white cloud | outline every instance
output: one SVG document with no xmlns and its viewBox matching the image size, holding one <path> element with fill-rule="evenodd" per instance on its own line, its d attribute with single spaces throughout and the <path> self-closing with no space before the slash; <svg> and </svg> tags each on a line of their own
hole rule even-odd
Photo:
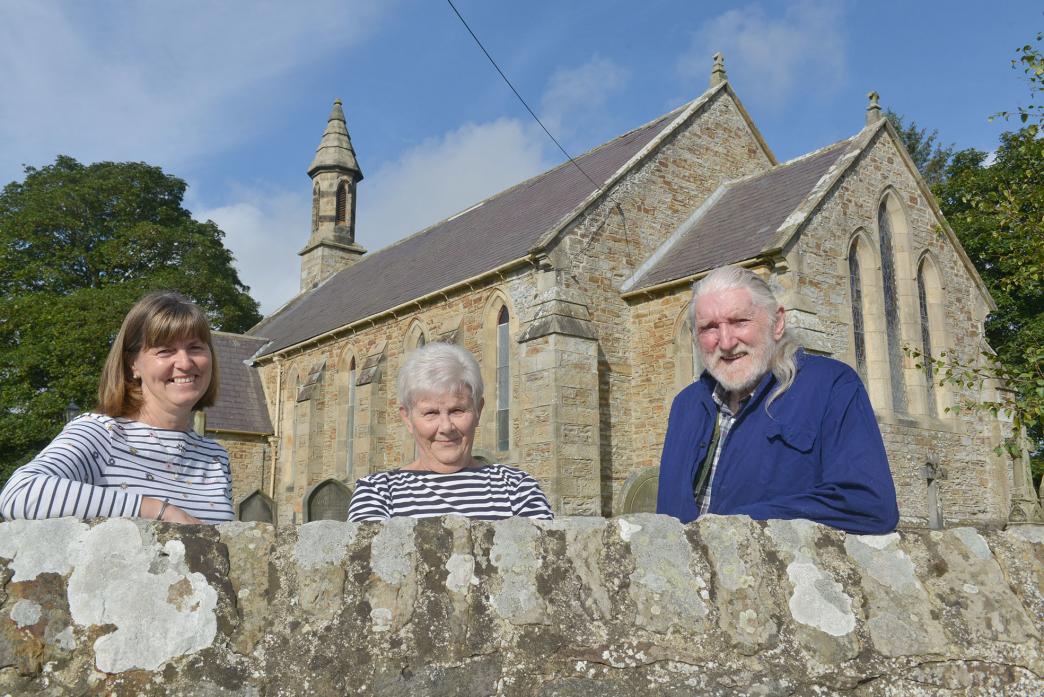
<svg viewBox="0 0 1044 697">
<path fill-rule="evenodd" d="M 552 166 L 542 158 L 542 143 L 537 132 L 510 118 L 487 123 L 469 124 L 412 148 L 396 160 L 379 167 L 360 184 L 356 240 L 371 252 L 386 246 Z M 308 239 L 310 219 L 310 187 L 302 186 L 300 191 L 278 191 L 240 186 L 228 197 L 229 203 L 211 209 L 200 206 L 190 186 L 186 204 L 197 220 L 211 219 L 226 233 L 225 244 L 233 253 L 240 276 L 266 316 L 298 293 L 300 273 L 299 251 Z"/>
<path fill-rule="evenodd" d="M 133 2 L 49 3 L 17 0 L 0 4 L 0 126 L 1 178 L 4 182 L 21 176 L 20 163 L 44 165 L 35 161 L 41 152 L 70 154 L 82 160 L 147 160 L 170 168 L 222 149 L 252 136 L 267 110 L 265 83 L 360 41 L 374 26 L 379 12 L 387 8 L 380 0 L 318 0 L 292 3 L 240 0 L 217 3 L 197 0 L 173 3 Z"/>
<path fill-rule="evenodd" d="M 593 125 L 597 130 L 610 122 L 605 111 L 605 106 L 610 96 L 622 90 L 629 80 L 630 71 L 607 58 L 595 56 L 587 62 L 574 68 L 561 68 L 555 71 L 549 80 L 541 101 L 541 119 L 557 139 L 570 138 L 580 129 L 590 133 Z"/>
<path fill-rule="evenodd" d="M 374 251 L 470 206 L 554 165 L 543 157 L 544 148 L 543 133 L 515 119 L 502 118 L 488 123 L 468 124 L 436 138 L 429 139 L 402 154 L 398 159 L 384 164 L 361 182 L 358 192 L 358 218 L 355 239 L 370 251 Z"/>
<path fill-rule="evenodd" d="M 804 0 L 788 6 L 782 16 L 769 16 L 760 4 L 754 3 L 740 9 L 729 10 L 706 23 L 694 34 L 691 46 L 678 62 L 679 71 L 687 78 L 706 79 L 710 74 L 713 53 L 721 51 L 724 55 L 731 83 L 741 86 L 743 95 L 750 95 L 750 101 L 770 106 L 780 106 L 800 91 L 829 93 L 839 87 L 846 75 L 846 56 L 842 25 L 843 5 L 827 0 Z"/>
<path fill-rule="evenodd" d="M 212 220 L 226 233 L 225 244 L 233 253 L 240 280 L 249 286 L 251 296 L 260 303 L 262 314 L 268 315 L 298 293 L 300 274 L 300 258 L 297 254 L 308 239 L 310 218 L 310 193 L 305 186 L 301 192 L 288 192 L 240 189 L 233 196 L 236 202 L 210 209 L 199 209 L 192 215 L 199 220 Z"/>
</svg>

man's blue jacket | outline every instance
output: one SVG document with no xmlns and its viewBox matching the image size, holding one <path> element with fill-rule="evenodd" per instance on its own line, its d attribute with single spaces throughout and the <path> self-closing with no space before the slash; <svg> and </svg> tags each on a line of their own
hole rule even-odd
<svg viewBox="0 0 1044 697">
<path fill-rule="evenodd" d="M 798 371 L 793 385 L 766 409 L 764 404 L 777 384 L 771 372 L 763 378 L 728 433 L 713 480 L 710 512 L 718 514 L 745 514 L 755 519 L 807 519 L 851 532 L 877 534 L 893 531 L 898 521 L 896 494 L 880 432 L 865 389 L 858 375 L 843 362 L 797 352 Z M 718 411 L 711 395 L 716 383 L 706 371 L 701 378 L 681 391 L 673 401 L 660 466 L 657 512 L 672 515 L 687 524 L 698 516 L 692 485 L 705 458 Z"/>
</svg>

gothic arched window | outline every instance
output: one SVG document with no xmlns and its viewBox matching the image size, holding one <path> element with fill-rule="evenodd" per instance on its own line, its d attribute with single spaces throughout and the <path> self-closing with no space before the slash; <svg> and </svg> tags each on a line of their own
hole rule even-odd
<svg viewBox="0 0 1044 697">
<path fill-rule="evenodd" d="M 868 383 L 866 356 L 866 342 L 863 309 L 861 270 L 858 255 L 858 239 L 852 243 L 849 253 L 849 273 L 854 349 L 857 370 L 864 383 Z"/>
<path fill-rule="evenodd" d="M 335 224 L 339 225 L 343 225 L 347 223 L 347 183 L 344 181 L 340 181 L 336 191 L 336 201 Z"/>
<path fill-rule="evenodd" d="M 353 464 L 355 431 L 356 395 L 356 386 L 357 374 L 355 357 L 350 360 L 347 379 L 347 390 L 348 394 L 346 428 L 346 472 L 351 476 Z"/>
<path fill-rule="evenodd" d="M 319 222 L 319 214 L 320 188 L 319 184 L 317 182 L 313 189 L 312 212 L 312 232 L 314 233 L 318 230 Z"/>
<path fill-rule="evenodd" d="M 878 212 L 878 225 L 880 244 L 887 346 L 890 372 L 893 411 L 905 413 L 907 408 L 902 352 L 902 339 L 897 296 L 896 272 L 893 251 L 893 231 L 891 218 L 886 200 L 881 203 Z"/>
<path fill-rule="evenodd" d="M 510 357 L 509 314 L 506 306 L 501 308 L 497 321 L 497 341 L 496 385 L 497 393 L 496 416 L 496 433 L 497 451 L 503 451 L 508 450 L 509 444 L 510 419 L 509 415 L 510 393 Z"/>
<path fill-rule="evenodd" d="M 926 254 L 920 260 L 917 270 L 917 285 L 920 325 L 920 350 L 923 355 L 922 362 L 925 380 L 925 411 L 929 416 L 938 417 L 946 411 L 950 398 L 947 384 L 938 384 L 936 371 L 932 359 L 938 359 L 950 346 L 949 339 L 946 329 L 944 293 L 937 267 L 930 255 Z"/>
<path fill-rule="evenodd" d="M 414 350 L 425 346 L 427 342 L 425 330 L 418 319 L 411 326 L 407 332 L 406 339 L 404 343 L 404 354 L 408 354 Z M 403 452 L 406 453 L 412 453 L 414 458 L 419 457 L 420 451 L 418 446 L 411 435 L 404 429 L 406 439 Z"/>
<path fill-rule="evenodd" d="M 300 388 L 300 382 L 297 369 L 288 372 L 284 382 L 282 400 L 282 407 L 278 461 L 281 472 L 280 481 L 286 489 L 292 489 L 295 478 L 296 467 L 295 463 L 297 440 L 296 426 L 297 420 L 297 394 Z"/>
<path fill-rule="evenodd" d="M 921 332 L 921 351 L 923 355 L 923 363 L 926 376 L 927 403 L 928 411 L 931 416 L 936 416 L 936 410 L 934 386 L 934 368 L 932 360 L 933 356 L 924 279 L 924 263 L 918 268 L 917 279 Z"/>
<path fill-rule="evenodd" d="M 682 311 L 677 321 L 674 340 L 675 380 L 674 391 L 679 391 L 699 378 L 703 370 L 699 346 L 692 330 L 691 319 L 691 308 L 687 305 Z"/>
</svg>

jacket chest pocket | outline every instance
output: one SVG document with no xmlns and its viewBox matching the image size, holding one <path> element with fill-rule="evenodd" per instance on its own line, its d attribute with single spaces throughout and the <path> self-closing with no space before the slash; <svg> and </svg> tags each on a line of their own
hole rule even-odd
<svg viewBox="0 0 1044 697">
<path fill-rule="evenodd" d="M 788 488 L 795 486 L 811 486 L 818 478 L 819 467 L 818 460 L 814 452 L 818 435 L 815 430 L 803 424 L 779 423 L 774 421 L 767 430 L 763 460 L 758 468 L 757 477 L 761 484 L 767 486 L 779 485 Z"/>
</svg>

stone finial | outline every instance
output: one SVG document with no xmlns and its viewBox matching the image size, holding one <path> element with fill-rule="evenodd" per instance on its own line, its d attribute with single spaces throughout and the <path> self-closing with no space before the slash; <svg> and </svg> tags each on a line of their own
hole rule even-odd
<svg viewBox="0 0 1044 697">
<path fill-rule="evenodd" d="M 724 58 L 722 52 L 716 52 L 713 56 L 713 66 L 710 78 L 710 86 L 713 87 L 727 81 L 727 77 L 724 65 Z"/>
<path fill-rule="evenodd" d="M 880 105 L 879 104 L 879 94 L 875 91 L 868 92 L 869 103 L 866 110 L 866 125 L 872 125 L 882 118 Z"/>
</svg>

